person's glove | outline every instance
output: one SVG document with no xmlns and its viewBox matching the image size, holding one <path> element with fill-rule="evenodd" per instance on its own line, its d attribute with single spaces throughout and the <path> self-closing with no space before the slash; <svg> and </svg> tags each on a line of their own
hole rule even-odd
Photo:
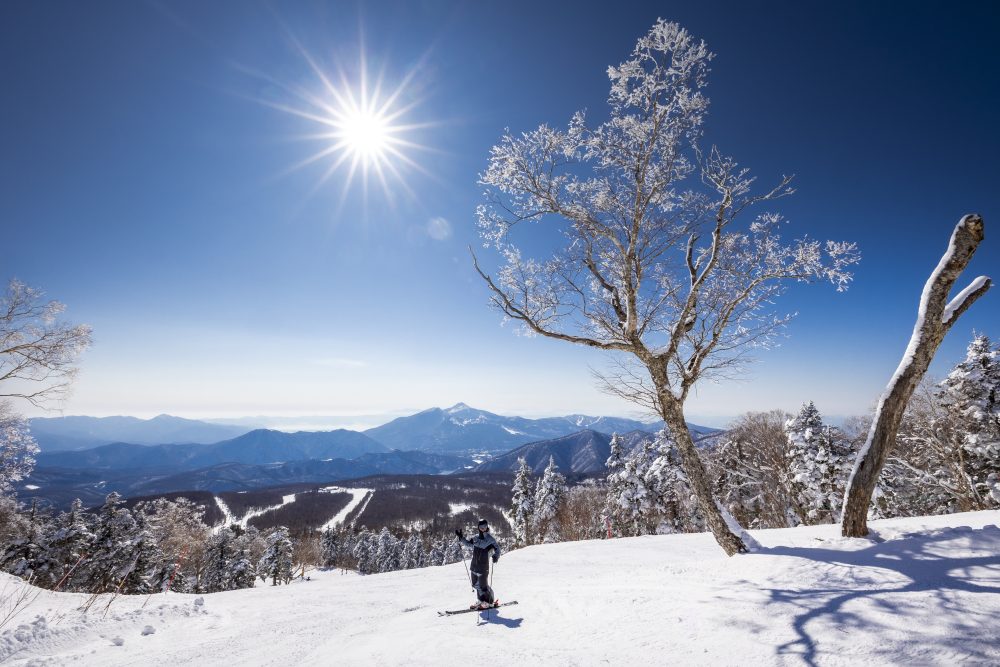
<svg viewBox="0 0 1000 667">
<path fill-rule="evenodd" d="M 496 564 L 499 558 L 499 555 L 493 555 L 492 557 L 492 561 L 495 565 Z"/>
<path fill-rule="evenodd" d="M 464 539 L 464 535 L 462 530 L 460 529 L 456 529 L 455 532 L 456 536 L 461 539 Z"/>
</svg>

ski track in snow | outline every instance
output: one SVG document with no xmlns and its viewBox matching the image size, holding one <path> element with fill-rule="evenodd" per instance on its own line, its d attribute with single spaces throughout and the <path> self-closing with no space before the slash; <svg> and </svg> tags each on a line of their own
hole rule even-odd
<svg viewBox="0 0 1000 667">
<path fill-rule="evenodd" d="M 0 663 L 19 666 L 78 664 L 98 667 L 117 665 L 468 665 L 471 660 L 530 665 L 911 665 L 1000 664 L 1000 526 L 1000 510 L 955 515 L 872 521 L 873 539 L 841 539 L 838 525 L 753 531 L 763 548 L 757 553 L 727 558 L 708 534 L 671 535 L 538 545 L 504 554 L 494 571 L 493 586 L 501 601 L 518 600 L 519 605 L 483 613 L 440 618 L 436 611 L 464 608 L 472 599 L 462 564 L 365 576 L 328 571 L 311 572 L 314 580 L 199 596 L 170 593 L 151 596 L 118 596 L 105 617 L 101 600 L 87 614 L 76 611 L 88 595 L 42 591 L 0 631 Z M 0 573 L 0 590 L 28 585 Z"/>
<path fill-rule="evenodd" d="M 352 498 L 344 508 L 336 515 L 318 530 L 324 531 L 328 528 L 336 527 L 344 522 L 349 514 L 367 497 L 369 493 L 373 494 L 375 489 L 368 489 L 350 488 L 333 486 L 324 487 L 323 491 L 331 493 L 335 493 L 344 492 L 352 494 Z"/>
<path fill-rule="evenodd" d="M 240 519 L 236 519 L 227 504 L 218 496 L 213 496 L 218 507 L 225 517 L 222 524 L 215 526 L 213 530 L 217 532 L 223 528 L 232 524 L 239 525 L 241 528 L 246 529 L 250 520 L 269 512 L 279 509 L 290 503 L 295 502 L 296 498 L 296 493 L 282 496 L 282 502 L 279 504 L 262 508 L 255 508 L 251 510 Z"/>
</svg>

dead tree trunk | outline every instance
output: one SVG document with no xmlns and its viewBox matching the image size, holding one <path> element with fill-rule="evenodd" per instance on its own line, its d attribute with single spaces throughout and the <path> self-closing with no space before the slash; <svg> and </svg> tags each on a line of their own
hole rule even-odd
<svg viewBox="0 0 1000 667">
<path fill-rule="evenodd" d="M 846 490 L 843 508 L 842 535 L 846 537 L 862 537 L 868 534 L 867 521 L 868 508 L 879 476 L 897 432 L 909 399 L 926 372 L 934 355 L 945 335 L 962 313 L 991 287 L 990 278 L 981 275 L 949 302 L 948 297 L 952 287 L 984 237 L 983 222 L 980 216 L 971 214 L 963 217 L 954 230 L 947 250 L 926 283 L 921 297 L 917 320 L 908 346 L 901 362 L 880 400 L 866 441 L 858 455 Z"/>
</svg>

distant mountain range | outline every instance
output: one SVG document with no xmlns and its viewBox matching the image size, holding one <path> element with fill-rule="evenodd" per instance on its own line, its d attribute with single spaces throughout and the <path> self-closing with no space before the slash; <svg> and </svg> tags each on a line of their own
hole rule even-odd
<svg viewBox="0 0 1000 667">
<path fill-rule="evenodd" d="M 344 430 L 288 433 L 261 428 L 209 444 L 199 443 L 222 426 L 161 415 L 155 419 L 73 417 L 32 420 L 33 434 L 47 443 L 38 456 L 36 471 L 19 485 L 18 494 L 22 499 L 38 497 L 63 505 L 78 496 L 89 504 L 98 502 L 112 490 L 131 496 L 190 490 L 222 491 L 254 489 L 284 484 L 332 482 L 378 474 L 438 474 L 460 471 L 489 473 L 515 471 L 518 457 L 524 456 L 536 474 L 542 473 L 551 455 L 564 473 L 600 473 L 609 454 L 611 432 L 624 435 L 628 449 L 653 436 L 663 423 L 578 415 L 539 419 L 501 416 L 460 404 L 445 409 L 433 408 L 363 432 Z M 125 434 L 137 435 L 137 442 L 116 441 L 85 449 L 66 449 L 89 439 Z M 722 431 L 688 424 L 695 439 L 705 441 Z M 158 436 L 188 440 L 180 443 L 146 444 Z M 484 454 L 487 461 L 475 466 L 472 454 Z"/>
<path fill-rule="evenodd" d="M 470 407 L 462 402 L 448 408 L 432 408 L 410 416 L 398 418 L 384 425 L 366 430 L 365 434 L 393 448 L 445 452 L 469 452 L 473 451 L 504 452 L 527 443 L 561 437 L 587 429 L 610 435 L 615 432 L 624 433 L 639 430 L 654 432 L 662 428 L 662 422 L 646 423 L 632 419 L 578 415 L 537 419 L 503 416 Z M 690 425 L 693 430 L 706 434 L 716 430 Z"/>
<path fill-rule="evenodd" d="M 142 445 L 127 443 L 116 443 L 79 451 L 41 452 L 36 458 L 38 466 L 78 469 L 86 468 L 112 470 L 135 468 L 169 468 L 177 470 L 188 470 L 227 463 L 255 465 L 338 458 L 353 459 L 365 454 L 390 452 L 389 448 L 361 433 L 345 430 L 289 433 L 258 429 L 235 438 L 209 445 L 174 444 Z"/>
<path fill-rule="evenodd" d="M 74 416 L 30 419 L 31 433 L 43 452 L 84 449 L 117 442 L 124 442 L 147 445 L 173 443 L 209 444 L 236 437 L 252 430 L 248 427 L 216 424 L 176 417 L 164 414 L 147 420 L 124 416 L 103 417 Z"/>
</svg>

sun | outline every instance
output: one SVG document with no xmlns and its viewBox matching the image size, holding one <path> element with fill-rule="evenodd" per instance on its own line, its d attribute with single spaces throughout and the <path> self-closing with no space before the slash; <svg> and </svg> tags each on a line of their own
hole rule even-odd
<svg viewBox="0 0 1000 667">
<path fill-rule="evenodd" d="M 409 154 L 427 148 L 413 141 L 410 135 L 416 130 L 431 125 L 406 122 L 406 117 L 418 103 L 408 94 L 408 86 L 417 74 L 417 68 L 412 69 L 396 87 L 386 92 L 382 74 L 370 81 L 362 54 L 358 75 L 351 79 L 340 69 L 337 77 L 322 68 L 312 56 L 296 42 L 299 52 L 320 84 L 312 88 L 289 85 L 267 77 L 270 83 L 278 84 L 289 96 L 283 101 L 259 100 L 264 104 L 308 121 L 316 129 L 300 138 L 317 143 L 317 149 L 287 171 L 294 171 L 315 163 L 326 163 L 326 168 L 317 185 L 316 190 L 336 176 L 342 182 L 341 203 L 359 176 L 364 196 L 367 201 L 369 180 L 379 181 L 385 199 L 391 203 L 396 193 L 403 191 L 415 199 L 416 195 L 406 182 L 405 171 L 416 170 L 430 176 Z"/>
<path fill-rule="evenodd" d="M 387 118 L 383 115 L 369 110 L 357 109 L 350 112 L 341 120 L 336 121 L 336 130 L 332 133 L 332 137 L 342 143 L 344 149 L 369 164 L 376 163 L 385 158 L 391 144 L 391 134 L 393 129 Z"/>
</svg>

